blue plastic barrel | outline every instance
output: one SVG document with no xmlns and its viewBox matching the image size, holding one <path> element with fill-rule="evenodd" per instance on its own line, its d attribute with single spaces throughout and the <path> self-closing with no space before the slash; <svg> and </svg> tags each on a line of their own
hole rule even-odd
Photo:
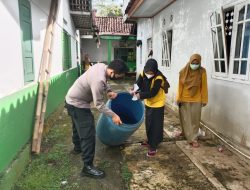
<svg viewBox="0 0 250 190">
<path fill-rule="evenodd" d="M 140 101 L 134 101 L 133 102 L 132 97 L 129 93 L 123 92 L 122 93 L 118 93 L 118 96 L 113 100 L 109 100 L 106 105 L 110 108 L 118 115 L 119 115 L 123 123 L 122 125 L 115 125 L 112 120 L 112 118 L 104 114 L 101 114 L 98 120 L 97 126 L 96 129 L 96 133 L 98 137 L 103 144 L 110 145 L 120 145 L 126 140 L 139 128 L 143 121 L 144 117 L 144 106 L 142 102 Z"/>
</svg>

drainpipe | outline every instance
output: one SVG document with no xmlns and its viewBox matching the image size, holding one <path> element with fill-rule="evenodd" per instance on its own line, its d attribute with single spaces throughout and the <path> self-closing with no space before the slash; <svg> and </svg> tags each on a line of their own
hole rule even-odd
<svg viewBox="0 0 250 190">
<path fill-rule="evenodd" d="M 201 125 L 211 132 L 218 138 L 231 148 L 235 151 L 237 152 L 246 158 L 250 160 L 250 156 L 247 155 L 236 148 L 225 140 L 214 131 L 207 126 L 202 122 L 200 122 Z"/>
</svg>

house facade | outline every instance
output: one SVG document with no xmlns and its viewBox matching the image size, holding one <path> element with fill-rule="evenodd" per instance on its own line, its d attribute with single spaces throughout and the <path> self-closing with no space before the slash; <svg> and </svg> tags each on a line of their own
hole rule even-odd
<svg viewBox="0 0 250 190">
<path fill-rule="evenodd" d="M 140 72 L 143 68 L 148 58 L 148 53 L 153 49 L 153 58 L 157 60 L 159 68 L 167 77 L 170 83 L 171 87 L 167 96 L 167 101 L 172 107 L 176 109 L 175 100 L 178 83 L 179 72 L 187 63 L 191 55 L 195 53 L 201 54 L 202 58 L 202 66 L 207 69 L 209 101 L 208 104 L 202 111 L 202 120 L 207 126 L 215 131 L 241 150 L 249 155 L 250 141 L 250 80 L 249 76 L 250 54 L 249 44 L 250 44 L 250 0 L 207 0 L 203 1 L 195 0 L 190 1 L 180 0 L 169 0 L 165 1 L 157 0 L 153 1 L 141 0 L 128 0 L 124 2 L 124 18 L 128 21 L 137 21 L 137 40 L 141 40 L 141 45 L 137 47 L 137 71 Z"/>
<path fill-rule="evenodd" d="M 86 53 L 90 55 L 91 62 L 95 63 L 98 62 L 103 62 L 108 64 L 114 59 L 122 59 L 128 65 L 130 72 L 134 72 L 136 68 L 136 25 L 133 23 L 124 23 L 123 18 L 121 17 L 94 17 L 93 20 L 94 24 L 93 25 L 95 33 L 91 39 L 85 39 L 90 36 L 82 35 L 82 42 L 83 46 L 82 53 L 86 55 Z"/>
<path fill-rule="evenodd" d="M 66 92 L 78 76 L 78 71 L 77 66 L 80 61 L 80 35 L 85 31 L 92 31 L 91 0 L 78 1 L 64 0 L 45 0 L 41 1 L 37 0 L 11 0 L 13 1 L 0 0 L 0 22 L 1 26 L 0 35 L 0 63 L 1 67 L 0 74 L 0 170 L 0 189 L 10 189 L 13 182 L 20 174 L 26 163 L 28 162 L 30 153 L 30 142 L 33 132 L 35 114 L 38 91 L 39 72 L 42 60 L 43 48 L 45 41 L 45 34 L 52 1 L 57 2 L 58 6 L 54 28 L 52 49 L 50 49 L 52 57 L 51 61 L 50 84 L 46 114 L 46 119 L 53 112 L 63 103 Z"/>
</svg>

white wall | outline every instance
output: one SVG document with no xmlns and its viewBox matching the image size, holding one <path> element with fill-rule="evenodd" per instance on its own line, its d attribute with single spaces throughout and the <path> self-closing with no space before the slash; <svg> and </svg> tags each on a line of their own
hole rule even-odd
<svg viewBox="0 0 250 190">
<path fill-rule="evenodd" d="M 137 27 L 137 40 L 142 40 L 142 46 L 137 47 L 137 71 L 140 72 L 142 71 L 145 64 L 148 58 L 147 51 L 147 40 L 148 38 L 152 38 L 153 39 L 152 31 L 153 30 L 152 23 L 153 25 L 152 20 L 154 19 L 150 19 L 149 18 L 145 19 L 139 19 Z M 157 59 L 155 55 L 157 50 L 154 50 L 154 54 L 153 58 Z M 154 40 L 153 40 L 153 44 L 154 44 Z M 157 42 L 156 44 L 158 44 Z"/>
<path fill-rule="evenodd" d="M 146 41 L 148 37 L 152 36 L 153 42 L 154 57 L 158 62 L 159 68 L 167 77 L 171 85 L 170 91 L 168 95 L 168 102 L 174 105 L 178 81 L 178 74 L 181 68 L 185 66 L 188 61 L 190 56 L 194 53 L 199 53 L 202 57 L 202 66 L 207 69 L 208 82 L 209 102 L 207 106 L 203 109 L 202 120 L 211 127 L 231 140 L 244 146 L 250 147 L 250 119 L 249 114 L 250 108 L 250 84 L 244 84 L 236 82 L 212 78 L 213 62 L 213 51 L 209 17 L 211 13 L 225 5 L 236 1 L 228 0 L 214 0 L 206 1 L 194 0 L 190 1 L 178 0 L 172 4 L 149 21 L 149 19 L 138 19 L 138 29 L 137 38 L 142 40 L 142 54 L 143 64 L 140 64 L 140 47 L 137 48 L 137 65 L 138 71 L 142 70 L 146 60 Z M 170 70 L 161 66 L 161 35 L 162 31 L 167 29 L 173 29 L 172 50 L 172 61 Z M 162 26 L 162 18 L 166 18 L 166 27 Z M 173 15 L 173 22 L 170 21 L 170 15 Z"/>
<path fill-rule="evenodd" d="M 95 40 L 96 39 L 82 39 L 81 42 L 82 47 L 82 51 L 83 55 L 88 54 L 90 55 L 90 58 L 91 62 L 101 62 L 106 61 L 107 63 L 108 57 L 108 45 L 107 40 L 101 40 L 101 43 L 99 48 L 98 49 Z"/>
<path fill-rule="evenodd" d="M 42 51 L 43 47 L 43 43 L 46 31 L 47 22 L 47 18 L 49 14 L 50 4 L 50 0 L 41 1 L 40 4 L 38 0 L 32 0 L 31 3 L 31 7 L 32 27 L 32 31 L 33 39 L 32 43 L 33 47 L 33 61 L 35 73 L 35 80 L 38 80 L 38 76 L 41 62 Z"/>
<path fill-rule="evenodd" d="M 24 84 L 23 67 L 22 60 L 21 41 L 20 36 L 21 34 L 19 20 L 19 9 L 17 1 L 12 1 L 0 0 L 0 22 L 1 26 L 0 33 L 0 73 L 0 97 L 4 96 L 6 93 L 10 93 L 17 89 L 21 88 Z"/>
<path fill-rule="evenodd" d="M 67 0 L 59 0 L 58 11 L 54 34 L 53 50 L 52 61 L 51 76 L 61 73 L 63 71 L 62 66 L 62 31 L 65 30 L 71 37 L 71 47 L 72 67 L 76 67 L 76 40 L 79 41 L 73 22 L 70 16 L 69 9 L 69 5 Z M 34 76 L 38 76 L 40 64 L 42 53 L 44 39 L 46 30 L 47 20 L 49 14 L 50 6 L 50 0 L 38 1 L 40 0 L 32 0 L 31 3 L 32 7 L 33 41 L 34 58 L 36 75 Z M 66 23 L 63 21 L 65 19 Z"/>
<path fill-rule="evenodd" d="M 63 24 L 64 31 L 65 29 L 71 37 L 71 50 L 72 56 L 71 54 L 72 60 L 72 67 L 76 67 L 76 41 L 80 42 L 80 36 L 78 35 L 77 34 L 76 30 L 74 26 L 73 21 L 70 15 L 70 11 L 69 2 L 68 0 L 61 0 L 62 2 L 61 9 L 61 13 L 63 13 L 62 18 L 61 16 L 60 20 Z M 66 24 L 65 22 L 66 20 Z"/>
<path fill-rule="evenodd" d="M 24 83 L 23 66 L 22 56 L 21 37 L 18 0 L 8 1 L 0 0 L 0 22 L 1 26 L 0 35 L 0 57 L 1 61 L 0 64 L 2 69 L 0 71 L 0 98 L 19 90 L 26 86 Z M 79 41 L 79 35 L 77 35 L 74 25 L 70 16 L 69 9 L 68 0 L 59 0 L 59 3 L 57 19 L 55 27 L 54 36 L 51 77 L 63 72 L 62 65 L 62 32 L 64 28 L 71 36 L 72 67 L 76 67 L 76 41 Z M 34 65 L 35 77 L 35 81 L 37 81 L 39 72 L 46 28 L 48 15 L 49 15 L 50 5 L 51 0 L 30 0 L 31 6 L 32 29 L 33 41 L 32 40 L 33 50 Z M 67 23 L 63 22 L 63 18 Z"/>
</svg>

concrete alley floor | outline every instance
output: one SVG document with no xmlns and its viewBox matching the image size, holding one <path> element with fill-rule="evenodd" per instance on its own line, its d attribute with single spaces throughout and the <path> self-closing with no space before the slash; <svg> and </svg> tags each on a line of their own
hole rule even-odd
<svg viewBox="0 0 250 190">
<path fill-rule="evenodd" d="M 197 190 L 228 189 L 237 190 L 250 189 L 250 162 L 239 157 L 223 147 L 223 151 L 218 151 L 218 142 L 210 139 L 202 140 L 200 148 L 191 148 L 182 137 L 179 136 L 180 130 L 178 115 L 167 107 L 165 111 L 164 130 L 164 142 L 160 144 L 156 157 L 150 158 L 146 157 L 147 149 L 140 146 L 139 142 L 143 141 L 146 137 L 144 123 L 122 146 L 110 147 L 103 145 L 97 138 L 95 164 L 106 172 L 106 177 L 98 180 L 79 176 L 82 166 L 81 155 L 70 155 L 70 151 L 73 147 L 71 141 L 71 121 L 65 110 L 62 106 L 46 124 L 48 130 L 45 134 L 42 143 L 42 150 L 40 155 L 34 156 L 26 170 L 15 186 L 16 190 L 45 190 L 61 189 L 84 190 L 123 190 L 127 189 L 136 190 L 173 190 L 177 189 L 186 190 Z M 111 84 L 114 91 L 126 91 L 135 81 L 130 79 L 119 82 L 112 82 Z M 97 121 L 99 114 L 97 110 L 93 109 L 96 121 Z"/>
</svg>

